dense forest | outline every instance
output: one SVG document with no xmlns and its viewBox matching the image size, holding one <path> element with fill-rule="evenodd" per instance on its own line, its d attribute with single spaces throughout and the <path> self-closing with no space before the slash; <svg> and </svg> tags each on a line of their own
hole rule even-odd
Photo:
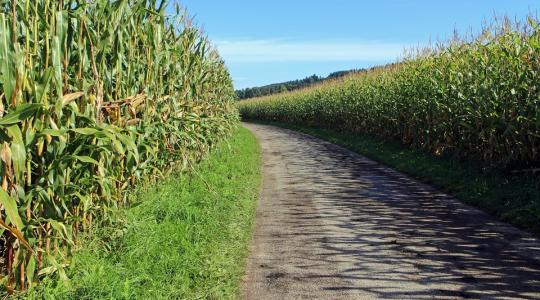
<svg viewBox="0 0 540 300">
<path fill-rule="evenodd" d="M 246 99 L 250 98 L 270 95 L 279 93 L 284 92 L 291 91 L 305 87 L 307 87 L 320 82 L 345 76 L 351 73 L 357 73 L 367 71 L 363 69 L 351 69 L 353 70 L 340 71 L 332 73 L 326 77 L 322 77 L 317 75 L 313 75 L 300 80 L 296 80 L 279 83 L 277 83 L 259 87 L 247 88 L 236 91 L 237 95 L 239 99 Z"/>
</svg>

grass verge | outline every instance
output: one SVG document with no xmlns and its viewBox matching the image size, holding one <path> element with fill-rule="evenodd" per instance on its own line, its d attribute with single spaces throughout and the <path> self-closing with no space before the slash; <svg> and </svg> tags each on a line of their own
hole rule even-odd
<svg viewBox="0 0 540 300">
<path fill-rule="evenodd" d="M 500 170 L 482 170 L 470 162 L 459 161 L 451 157 L 437 157 L 427 153 L 409 148 L 398 142 L 387 141 L 367 135 L 355 133 L 340 132 L 332 130 L 279 122 L 266 122 L 257 123 L 273 125 L 306 133 L 344 147 L 409 175 L 421 181 L 432 185 L 464 202 L 480 208 L 501 220 L 506 221 L 540 236 L 540 191 L 537 183 L 530 178 L 505 173 Z"/>
<path fill-rule="evenodd" d="M 244 263 L 248 250 L 260 182 L 260 151 L 255 137 L 245 129 L 241 127 L 228 142 L 224 143 L 196 168 L 191 177 L 180 174 L 174 175 L 155 186 L 141 192 L 136 205 L 122 212 L 125 226 L 118 228 L 102 228 L 89 239 L 83 241 L 85 247 L 76 253 L 68 270 L 70 279 L 68 288 L 58 280 L 45 281 L 37 290 L 26 294 L 26 298 L 72 299 L 231 299 L 237 296 L 239 283 L 244 271 Z"/>
</svg>

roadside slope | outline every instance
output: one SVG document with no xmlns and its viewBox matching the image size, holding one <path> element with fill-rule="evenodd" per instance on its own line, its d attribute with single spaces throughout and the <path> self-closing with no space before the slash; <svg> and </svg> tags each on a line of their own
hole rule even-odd
<svg viewBox="0 0 540 300">
<path fill-rule="evenodd" d="M 291 299 L 304 298 L 335 299 L 382 298 L 435 298 L 446 299 L 490 297 L 508 298 L 540 298 L 540 242 L 535 238 L 509 225 L 497 221 L 484 213 L 386 167 L 335 145 L 297 132 L 266 125 L 245 124 L 259 139 L 263 153 L 263 183 L 251 253 L 242 290 L 243 299 Z"/>
</svg>

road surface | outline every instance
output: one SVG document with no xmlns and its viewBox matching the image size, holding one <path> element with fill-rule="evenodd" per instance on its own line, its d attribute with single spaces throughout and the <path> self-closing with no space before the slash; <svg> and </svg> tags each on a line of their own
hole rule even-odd
<svg viewBox="0 0 540 300">
<path fill-rule="evenodd" d="M 413 299 L 540 299 L 540 241 L 532 236 L 506 224 L 497 221 L 487 215 L 413 179 L 335 145 L 300 133 L 265 125 L 245 124 L 259 139 L 263 154 L 263 183 L 251 248 L 241 292 L 242 299 Z"/>
</svg>

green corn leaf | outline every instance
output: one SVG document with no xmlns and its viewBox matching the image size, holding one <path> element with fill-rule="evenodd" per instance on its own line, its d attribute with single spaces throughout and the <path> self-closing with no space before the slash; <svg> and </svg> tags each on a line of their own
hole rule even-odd
<svg viewBox="0 0 540 300">
<path fill-rule="evenodd" d="M 34 256 L 30 256 L 26 270 L 26 276 L 29 287 L 32 287 L 33 285 L 34 276 L 36 272 L 36 260 Z"/>
<path fill-rule="evenodd" d="M 50 67 L 49 68 L 45 70 L 42 80 L 42 83 L 35 82 L 34 87 L 34 93 L 37 100 L 42 103 L 46 104 L 46 97 L 49 89 L 50 83 L 53 77 L 54 69 Z"/>
<path fill-rule="evenodd" d="M 0 126 L 4 126 L 16 124 L 22 121 L 27 119 L 35 113 L 39 111 L 39 110 L 44 107 L 40 104 L 34 103 L 24 104 L 18 105 L 16 109 L 10 113 L 1 118 L 0 119 Z"/>
<path fill-rule="evenodd" d="M 69 243 L 73 244 L 73 242 L 70 237 L 67 229 L 65 225 L 66 224 L 64 224 L 52 219 L 50 219 L 46 220 L 50 223 L 53 228 L 54 229 L 62 235 Z"/>
<path fill-rule="evenodd" d="M 7 128 L 8 133 L 12 140 L 10 145 L 11 151 L 11 155 L 15 173 L 15 177 L 17 181 L 17 183 L 22 184 L 24 176 L 24 173 L 26 165 L 26 150 L 21 131 L 18 125 L 13 125 Z"/>
<path fill-rule="evenodd" d="M 18 211 L 17 206 L 17 204 L 14 198 L 10 196 L 2 189 L 0 189 L 0 202 L 4 207 L 9 223 L 13 224 L 19 230 L 23 228 L 23 223 Z"/>
<path fill-rule="evenodd" d="M 16 82 L 14 66 L 14 61 L 12 55 L 12 50 L 11 33 L 10 29 L 7 24 L 6 16 L 3 12 L 0 15 L 0 69 L 2 76 L 2 83 L 3 91 L 7 99 L 9 100 L 12 98 L 15 88 Z"/>
<path fill-rule="evenodd" d="M 54 80 L 56 88 L 57 99 L 55 103 L 55 109 L 58 116 L 61 116 L 63 89 L 63 78 L 62 53 L 60 38 L 59 36 L 54 36 L 52 44 L 52 66 L 54 70 Z"/>
<path fill-rule="evenodd" d="M 56 12 L 56 35 L 58 36 L 59 40 L 61 46 L 63 46 L 67 35 L 68 25 L 67 11 L 60 11 Z"/>
<path fill-rule="evenodd" d="M 48 262 L 51 266 L 43 268 L 38 272 L 38 275 L 51 275 L 57 272 L 61 280 L 66 284 L 69 280 L 64 269 L 66 266 L 59 263 L 58 262 L 52 255 L 47 255 L 47 260 Z"/>
<path fill-rule="evenodd" d="M 74 132 L 83 135 L 96 135 L 100 133 L 101 133 L 101 131 L 94 128 L 76 128 L 70 130 Z"/>
<path fill-rule="evenodd" d="M 98 165 L 99 167 L 99 162 L 92 158 L 88 156 L 73 156 L 76 160 L 87 163 L 92 163 L 90 164 Z"/>
<path fill-rule="evenodd" d="M 61 130 L 49 129 L 45 129 L 40 132 L 41 137 L 42 136 L 47 135 L 58 137 L 61 137 L 65 135 L 67 132 L 67 130 Z"/>
</svg>

